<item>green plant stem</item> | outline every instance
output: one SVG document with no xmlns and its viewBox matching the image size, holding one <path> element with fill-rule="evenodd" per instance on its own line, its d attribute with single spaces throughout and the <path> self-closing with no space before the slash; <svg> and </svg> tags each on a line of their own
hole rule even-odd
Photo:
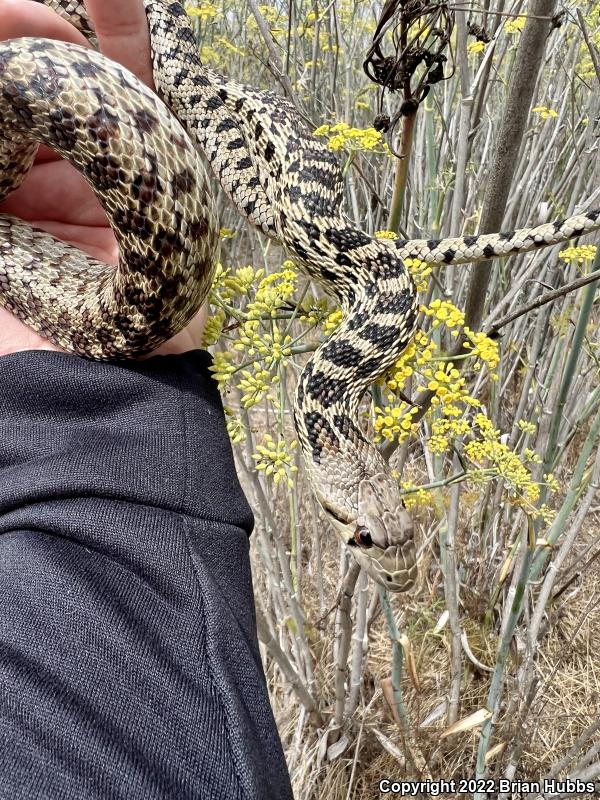
<svg viewBox="0 0 600 800">
<path fill-rule="evenodd" d="M 523 607 L 523 602 L 528 581 L 533 554 L 531 549 L 526 543 L 527 532 L 523 532 L 526 548 L 516 585 L 515 592 L 508 619 L 502 635 L 487 700 L 486 707 L 493 715 L 501 697 L 505 669 L 511 641 Z M 476 768 L 476 778 L 480 779 L 485 776 L 486 768 L 485 758 L 488 750 L 494 719 L 492 715 L 483 725 L 480 736 Z M 474 794 L 474 800 L 483 800 L 484 795 L 480 792 Z"/>
<path fill-rule="evenodd" d="M 596 280 L 583 289 L 583 297 L 574 335 L 564 370 L 558 398 L 554 411 L 550 429 L 543 468 L 543 473 L 547 475 L 552 469 L 556 460 L 556 448 L 561 424 L 564 418 L 564 409 L 571 391 L 586 332 L 600 280 Z M 600 269 L 600 248 L 597 249 L 593 267 L 594 271 Z M 544 503 L 548 495 L 548 488 L 542 491 L 540 502 Z"/>
<path fill-rule="evenodd" d="M 592 424 L 574 468 L 567 494 L 558 514 L 545 537 L 550 545 L 555 543 L 565 528 L 566 522 L 584 488 L 584 476 L 588 460 L 597 446 L 600 435 L 600 411 L 597 410 L 596 416 Z M 535 557 L 531 573 L 531 580 L 537 579 L 549 555 L 549 548 L 543 548 Z"/>
<path fill-rule="evenodd" d="M 412 731 L 408 714 L 404 703 L 401 683 L 403 664 L 403 651 L 400 642 L 400 633 L 393 615 L 387 592 L 381 587 L 379 587 L 379 595 L 382 609 L 392 644 L 392 685 L 394 701 L 399 718 L 407 737 L 412 738 Z"/>
<path fill-rule="evenodd" d="M 452 475 L 447 478 L 425 484 L 421 484 L 413 489 L 404 489 L 401 491 L 401 495 L 409 495 L 417 492 L 421 490 L 428 490 L 446 487 L 462 481 L 469 477 L 468 472 L 464 471 Z"/>
<path fill-rule="evenodd" d="M 400 226 L 400 219 L 403 207 L 406 186 L 416 120 L 416 111 L 404 117 L 400 141 L 400 156 L 395 176 L 393 193 L 388 221 L 388 229 L 394 232 L 399 232 Z"/>
</svg>

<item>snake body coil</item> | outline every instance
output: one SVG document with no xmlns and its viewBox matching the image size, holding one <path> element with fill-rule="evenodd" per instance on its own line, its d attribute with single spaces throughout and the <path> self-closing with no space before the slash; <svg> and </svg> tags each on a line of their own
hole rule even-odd
<svg viewBox="0 0 600 800">
<path fill-rule="evenodd" d="M 118 268 L 97 261 L 12 217 L 0 216 L 0 303 L 63 348 L 94 359 L 122 358 L 150 350 L 182 328 L 196 312 L 210 286 L 219 228 L 203 164 L 186 131 L 158 98 L 127 71 L 91 50 L 41 39 L 19 39 L 0 45 L 2 112 L 0 119 L 0 198 L 18 187 L 30 168 L 39 143 L 46 144 L 71 161 L 84 176 L 103 205 L 118 241 L 120 256 Z"/>
<path fill-rule="evenodd" d="M 275 94 L 243 86 L 205 69 L 199 62 L 197 44 L 183 8 L 178 3 L 144 0 L 150 32 L 155 85 L 173 114 L 130 73 L 95 52 L 51 41 L 23 39 L 0 44 L 0 198 L 19 186 L 32 163 L 38 142 L 44 142 L 70 160 L 84 175 L 100 199 L 118 239 L 121 257 L 117 268 L 103 264 L 13 218 L 0 215 L 0 303 L 51 340 L 69 350 L 94 359 L 128 358 L 147 352 L 182 328 L 198 309 L 210 286 L 218 226 L 196 143 L 235 206 L 257 228 L 281 242 L 297 264 L 341 301 L 345 320 L 332 337 L 313 355 L 300 376 L 294 412 L 295 422 L 313 489 L 336 530 L 368 572 L 387 588 L 403 592 L 413 586 L 417 569 L 412 523 L 401 502 L 398 487 L 380 453 L 363 435 L 356 416 L 363 392 L 397 360 L 415 331 L 416 291 L 401 259 L 411 256 L 433 263 L 459 263 L 521 252 L 565 240 L 598 227 L 599 211 L 513 233 L 435 241 L 384 242 L 355 228 L 342 213 L 342 175 L 331 151 L 308 131 L 291 104 Z M 46 0 L 46 4 L 70 18 L 91 41 L 95 34 L 79 0 Z"/>
</svg>

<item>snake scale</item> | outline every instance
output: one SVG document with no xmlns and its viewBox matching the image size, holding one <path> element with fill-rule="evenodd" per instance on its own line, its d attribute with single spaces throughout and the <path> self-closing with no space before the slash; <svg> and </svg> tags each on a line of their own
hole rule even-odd
<svg viewBox="0 0 600 800">
<path fill-rule="evenodd" d="M 74 164 L 98 196 L 119 243 L 119 266 L 106 265 L 11 216 L 0 215 L 0 303 L 57 345 L 85 357 L 100 360 L 132 358 L 150 351 L 186 325 L 206 297 L 211 283 L 219 227 L 201 152 L 235 207 L 259 230 L 280 242 L 296 263 L 340 302 L 345 315 L 342 324 L 308 361 L 299 379 L 293 415 L 312 487 L 329 520 L 355 557 L 376 581 L 396 592 L 412 588 L 417 572 L 413 526 L 385 460 L 360 430 L 357 411 L 364 392 L 397 360 L 415 331 L 417 295 L 402 260 L 410 256 L 431 263 L 458 264 L 522 252 L 564 241 L 600 227 L 600 210 L 517 232 L 430 241 L 380 241 L 356 228 L 342 213 L 343 178 L 333 153 L 309 131 L 291 104 L 280 96 L 238 84 L 203 67 L 188 17 L 179 2 L 143 0 L 150 32 L 156 96 L 125 69 L 93 50 L 44 39 L 20 39 L 0 43 L 0 200 L 18 187 L 30 169 L 39 143 L 45 143 Z M 39 0 L 70 20 L 94 43 L 94 30 L 79 0 Z"/>
</svg>

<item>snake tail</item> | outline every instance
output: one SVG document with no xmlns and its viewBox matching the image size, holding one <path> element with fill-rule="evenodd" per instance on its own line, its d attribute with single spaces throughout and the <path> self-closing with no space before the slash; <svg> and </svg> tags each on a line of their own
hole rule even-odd
<svg viewBox="0 0 600 800">
<path fill-rule="evenodd" d="M 524 253 L 561 243 L 588 234 L 600 228 L 600 208 L 563 219 L 531 227 L 506 232 L 436 240 L 397 240 L 392 243 L 402 259 L 418 259 L 430 264 L 447 265 L 457 265 L 481 261 Z"/>
</svg>

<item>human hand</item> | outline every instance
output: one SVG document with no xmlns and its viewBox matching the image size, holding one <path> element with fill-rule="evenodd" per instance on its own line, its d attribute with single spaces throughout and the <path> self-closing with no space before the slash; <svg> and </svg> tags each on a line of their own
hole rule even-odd
<svg viewBox="0 0 600 800">
<path fill-rule="evenodd" d="M 20 218 L 79 248 L 93 257 L 112 264 L 117 264 L 118 248 L 104 211 L 89 186 L 72 165 L 44 147 L 40 147 L 36 162 L 23 184 L 0 205 L 0 212 Z M 87 8 L 94 23 L 100 47 L 104 54 L 128 68 L 153 89 L 148 29 L 143 4 L 138 0 L 87 0 Z M 45 6 L 25 0 L 0 0 L 0 40 L 29 36 L 58 39 L 86 46 L 86 40 L 76 29 Z M 0 355 L 26 350 L 60 350 L 0 306 Z M 200 347 L 207 312 L 204 307 L 187 327 L 156 350 L 154 354 L 180 353 Z"/>
</svg>

